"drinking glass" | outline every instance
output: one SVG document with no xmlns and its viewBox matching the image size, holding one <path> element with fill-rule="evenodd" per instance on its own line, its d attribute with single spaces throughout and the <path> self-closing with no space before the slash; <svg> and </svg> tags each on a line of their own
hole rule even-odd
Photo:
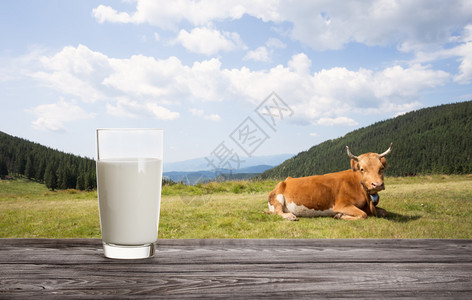
<svg viewBox="0 0 472 300">
<path fill-rule="evenodd" d="M 155 252 L 155 244 L 157 240 L 159 219 L 162 180 L 163 134 L 163 129 L 96 129 L 97 157 L 97 178 L 99 209 L 103 248 L 105 257 L 121 259 L 136 259 L 152 257 Z"/>
</svg>

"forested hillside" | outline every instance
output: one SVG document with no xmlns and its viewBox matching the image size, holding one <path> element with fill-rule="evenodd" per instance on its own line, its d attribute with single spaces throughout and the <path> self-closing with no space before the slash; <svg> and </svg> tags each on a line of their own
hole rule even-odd
<svg viewBox="0 0 472 300">
<path fill-rule="evenodd" d="M 472 173 L 472 101 L 459 103 L 443 105 L 415 111 L 353 131 L 340 138 L 326 141 L 299 154 L 276 167 L 263 173 L 259 177 L 263 179 L 273 178 L 282 179 L 288 176 L 297 177 L 328 173 L 348 169 L 350 165 L 346 150 L 346 144 L 356 156 L 366 152 L 375 152 L 380 153 L 386 150 L 393 141 L 393 151 L 387 158 L 389 166 L 386 170 L 386 175 L 393 176 L 400 176 L 420 174 L 465 174 Z"/>
<path fill-rule="evenodd" d="M 76 188 L 82 190 L 90 190 L 96 188 L 95 160 L 65 153 L 16 137 L 0 132 L 0 177 L 13 176 L 24 176 L 29 179 L 44 183 L 51 189 L 61 189 Z"/>
</svg>

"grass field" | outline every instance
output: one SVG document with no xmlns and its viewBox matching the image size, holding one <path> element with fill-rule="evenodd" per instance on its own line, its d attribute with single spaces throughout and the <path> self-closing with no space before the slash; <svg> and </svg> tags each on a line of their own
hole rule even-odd
<svg viewBox="0 0 472 300">
<path fill-rule="evenodd" d="M 390 215 L 384 219 L 377 218 L 355 221 L 342 221 L 327 217 L 313 218 L 302 218 L 297 222 L 288 222 L 277 216 L 262 213 L 267 209 L 267 193 L 274 187 L 276 182 L 266 181 L 254 182 L 246 181 L 203 184 L 191 187 L 182 185 L 167 186 L 163 188 L 159 232 L 159 238 L 455 238 L 468 239 L 472 238 L 472 175 L 452 176 L 443 176 L 439 175 L 401 178 L 386 178 L 386 191 L 381 192 L 380 207 L 386 208 Z M 24 238 L 28 237 L 47 238 L 100 238 L 98 206 L 96 192 L 82 192 L 74 190 L 50 192 L 43 185 L 24 180 L 0 181 L 0 238 Z"/>
</svg>

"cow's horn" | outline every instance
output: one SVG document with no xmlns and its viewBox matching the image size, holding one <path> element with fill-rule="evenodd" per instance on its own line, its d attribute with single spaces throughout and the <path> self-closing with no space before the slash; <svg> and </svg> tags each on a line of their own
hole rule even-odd
<svg viewBox="0 0 472 300">
<path fill-rule="evenodd" d="M 392 148 L 393 142 L 389 145 L 391 146 L 383 153 L 378 156 L 381 158 L 387 155 L 391 152 Z"/>
<path fill-rule="evenodd" d="M 356 160 L 357 162 L 358 158 L 358 157 L 354 155 L 350 152 L 350 150 L 348 146 L 346 146 L 347 151 L 347 155 L 352 159 Z"/>
</svg>

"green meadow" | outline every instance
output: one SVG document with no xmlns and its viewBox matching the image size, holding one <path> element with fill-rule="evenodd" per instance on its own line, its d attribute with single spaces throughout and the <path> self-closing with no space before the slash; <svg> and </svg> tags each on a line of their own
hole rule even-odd
<svg viewBox="0 0 472 300">
<path fill-rule="evenodd" d="M 247 181 L 215 182 L 194 186 L 176 185 L 163 187 L 162 195 L 159 234 L 159 238 L 451 238 L 468 239 L 472 238 L 472 175 L 462 175 L 446 176 L 436 175 L 415 177 L 385 178 L 386 190 L 380 193 L 381 198 L 379 206 L 385 208 L 389 213 L 387 218 L 369 218 L 365 220 L 353 221 L 336 220 L 330 217 L 302 218 L 297 222 L 286 221 L 278 216 L 264 213 L 267 209 L 267 194 L 275 187 L 276 181 Z M 26 180 L 16 180 L 0 181 L 0 238 L 100 238 L 100 224 L 96 191 L 91 192 L 72 190 L 50 191 L 44 185 Z"/>
</svg>

